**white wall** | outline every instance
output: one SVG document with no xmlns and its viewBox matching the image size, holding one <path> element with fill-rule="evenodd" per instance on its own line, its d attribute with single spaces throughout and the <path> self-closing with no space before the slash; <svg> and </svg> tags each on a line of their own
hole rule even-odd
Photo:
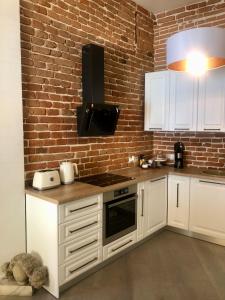
<svg viewBox="0 0 225 300">
<path fill-rule="evenodd" d="M 0 93 L 0 264 L 9 259 L 14 255 L 21 251 L 25 251 L 25 218 L 24 183 L 23 139 L 22 116 L 21 65 L 19 4 L 19 0 L 0 0 Z"/>
</svg>

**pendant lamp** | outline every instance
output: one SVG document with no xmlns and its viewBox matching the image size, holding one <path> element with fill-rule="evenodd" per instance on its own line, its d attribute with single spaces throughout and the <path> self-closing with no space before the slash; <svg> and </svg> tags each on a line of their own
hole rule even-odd
<svg viewBox="0 0 225 300">
<path fill-rule="evenodd" d="M 202 27 L 179 32 L 171 36 L 167 41 L 167 63 L 168 69 L 176 71 L 186 71 L 196 76 L 203 75 L 207 70 L 221 67 L 225 65 L 225 29 L 217 27 Z"/>
</svg>

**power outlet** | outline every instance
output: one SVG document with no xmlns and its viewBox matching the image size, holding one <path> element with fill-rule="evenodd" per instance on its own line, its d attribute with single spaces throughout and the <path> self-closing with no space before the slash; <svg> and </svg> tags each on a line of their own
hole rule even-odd
<svg viewBox="0 0 225 300">
<path fill-rule="evenodd" d="M 166 157 L 169 161 L 173 161 L 175 157 L 174 158 L 174 153 L 170 154 L 172 153 L 168 154 L 167 153 Z"/>
<path fill-rule="evenodd" d="M 132 163 L 135 162 L 135 156 L 129 156 L 128 159 L 128 163 Z"/>
</svg>

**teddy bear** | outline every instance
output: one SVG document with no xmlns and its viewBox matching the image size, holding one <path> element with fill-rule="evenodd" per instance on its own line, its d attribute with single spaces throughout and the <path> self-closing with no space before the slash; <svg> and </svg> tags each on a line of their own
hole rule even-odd
<svg viewBox="0 0 225 300">
<path fill-rule="evenodd" d="M 41 262 L 38 258 L 31 254 L 23 253 L 21 253 L 12 258 L 13 259 L 9 262 L 4 263 L 1 267 L 1 270 L 6 278 L 13 280 L 13 279 L 20 285 L 25 285 L 29 283 L 33 288 L 38 289 L 39 289 L 47 282 L 48 278 L 48 272 L 47 267 L 43 266 Z"/>
</svg>

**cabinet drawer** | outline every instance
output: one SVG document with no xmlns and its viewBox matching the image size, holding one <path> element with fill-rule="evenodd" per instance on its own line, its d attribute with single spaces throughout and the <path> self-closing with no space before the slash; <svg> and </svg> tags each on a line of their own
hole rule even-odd
<svg viewBox="0 0 225 300">
<path fill-rule="evenodd" d="M 69 262 L 59 267 L 59 284 L 61 285 L 69 281 L 83 273 L 98 264 L 102 261 L 102 251 L 100 247 L 88 252 L 85 252 L 83 256 Z"/>
<path fill-rule="evenodd" d="M 135 243 L 137 240 L 137 232 L 135 231 L 131 233 L 130 233 L 123 237 L 103 247 L 103 260 L 104 260 L 114 255 L 127 248 L 131 245 Z"/>
<path fill-rule="evenodd" d="M 62 205 L 59 206 L 59 223 L 61 223 L 69 221 L 74 219 L 91 213 L 102 209 L 102 196 L 101 194 L 93 196 L 83 199 L 82 199 L 75 201 Z"/>
<path fill-rule="evenodd" d="M 71 240 L 77 238 L 82 237 L 86 234 L 90 233 L 91 231 L 96 230 L 101 227 L 102 227 L 102 211 L 98 211 L 98 212 L 84 216 L 72 221 L 62 224 L 59 225 L 59 243 L 63 243 Z"/>
<path fill-rule="evenodd" d="M 88 251 L 97 247 L 102 247 L 102 231 L 103 230 L 100 229 L 93 231 L 84 236 L 61 245 L 60 244 L 59 251 L 59 263 L 60 265 L 65 263 L 69 260 L 74 259 L 79 256 L 80 256 L 86 251 Z"/>
</svg>

